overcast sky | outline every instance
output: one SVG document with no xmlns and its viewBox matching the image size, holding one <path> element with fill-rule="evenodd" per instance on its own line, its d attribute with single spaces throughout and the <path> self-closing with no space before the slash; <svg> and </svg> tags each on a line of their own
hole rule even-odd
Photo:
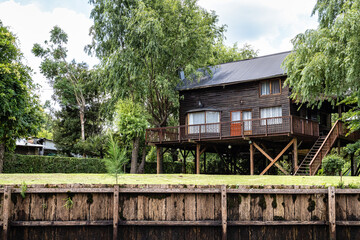
<svg viewBox="0 0 360 240">
<path fill-rule="evenodd" d="M 259 56 L 293 49 L 290 41 L 297 34 L 311 28 L 317 28 L 317 17 L 311 17 L 311 12 L 317 0 L 199 0 L 199 5 L 208 10 L 214 10 L 219 17 L 219 24 L 227 24 L 226 44 L 231 45 L 237 41 L 240 46 L 247 43 L 259 50 Z M 25 57 L 25 63 L 34 69 L 33 80 L 42 86 L 40 93 L 42 102 L 50 98 L 52 91 L 46 81 L 39 72 L 40 59 L 34 57 L 30 51 L 34 43 L 40 43 L 49 38 L 49 32 L 53 26 L 58 25 L 69 35 L 68 47 L 70 60 L 75 58 L 78 62 L 85 61 L 91 66 L 98 63 L 97 59 L 89 56 L 83 51 L 85 45 L 90 43 L 91 39 L 88 34 L 92 21 L 89 17 L 91 8 L 87 0 L 0 0 L 0 19 L 5 26 L 9 26 L 12 32 L 16 34 Z"/>
</svg>

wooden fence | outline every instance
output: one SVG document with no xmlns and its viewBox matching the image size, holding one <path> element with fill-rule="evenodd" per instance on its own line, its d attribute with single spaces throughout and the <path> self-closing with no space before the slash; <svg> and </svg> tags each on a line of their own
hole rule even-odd
<svg viewBox="0 0 360 240">
<path fill-rule="evenodd" d="M 266 186 L 262 187 L 244 186 L 229 186 L 156 185 L 33 185 L 25 189 L 18 186 L 4 186 L 0 191 L 3 196 L 0 209 L 3 213 L 0 217 L 3 239 L 146 239 L 337 239 L 355 239 L 360 236 L 360 189 L 336 189 L 332 187 Z"/>
</svg>

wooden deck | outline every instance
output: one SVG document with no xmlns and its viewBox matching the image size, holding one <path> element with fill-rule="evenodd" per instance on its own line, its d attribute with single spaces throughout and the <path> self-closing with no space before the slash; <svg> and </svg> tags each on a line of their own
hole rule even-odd
<svg viewBox="0 0 360 240">
<path fill-rule="evenodd" d="M 293 116 L 284 116 L 286 117 L 265 118 L 237 121 L 190 125 L 186 125 L 171 127 L 156 128 L 146 129 L 146 143 L 151 144 L 178 143 L 192 141 L 217 140 L 221 141 L 222 140 L 236 139 L 250 137 L 257 137 L 276 136 L 293 134 L 314 137 L 319 137 L 319 122 L 314 121 Z"/>
</svg>

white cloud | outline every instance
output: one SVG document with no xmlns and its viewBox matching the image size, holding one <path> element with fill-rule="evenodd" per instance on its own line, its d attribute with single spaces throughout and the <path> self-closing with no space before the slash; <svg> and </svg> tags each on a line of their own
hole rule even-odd
<svg viewBox="0 0 360 240">
<path fill-rule="evenodd" d="M 269 54 L 284 51 L 291 50 L 292 46 L 290 40 L 296 36 L 296 34 L 303 32 L 307 29 L 317 27 L 317 16 L 310 17 L 313 8 L 316 2 L 316 0 L 250 0 L 200 0 L 198 4 L 208 10 L 215 10 L 219 18 L 219 23 L 228 25 L 226 35 L 227 39 L 226 43 L 230 45 L 237 41 L 241 45 L 246 42 L 250 44 L 255 48 L 260 50 L 260 55 Z"/>
<path fill-rule="evenodd" d="M 5 26 L 9 26 L 11 31 L 17 35 L 20 45 L 21 51 L 23 52 L 25 59 L 25 63 L 32 68 L 35 72 L 33 76 L 34 81 L 42 86 L 41 98 L 42 102 L 51 98 L 52 91 L 46 80 L 44 79 L 39 71 L 40 59 L 35 57 L 31 52 L 34 43 L 42 43 L 50 37 L 50 33 L 49 33 L 53 26 L 57 25 L 63 29 L 68 35 L 68 52 L 69 60 L 74 59 L 79 62 L 83 61 L 92 66 L 99 62 L 96 58 L 88 56 L 83 50 L 85 45 L 91 42 L 90 36 L 88 35 L 89 29 L 92 24 L 92 20 L 86 15 L 77 13 L 72 10 L 64 8 L 56 8 L 51 11 L 43 11 L 36 4 L 21 5 L 11 0 L 1 3 L 0 4 L 0 19 Z"/>
</svg>

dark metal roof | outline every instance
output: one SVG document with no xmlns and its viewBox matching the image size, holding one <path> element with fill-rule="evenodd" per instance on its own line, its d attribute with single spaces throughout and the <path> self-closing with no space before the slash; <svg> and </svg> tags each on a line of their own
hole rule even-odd
<svg viewBox="0 0 360 240">
<path fill-rule="evenodd" d="M 216 86 L 221 86 L 239 83 L 246 82 L 254 81 L 263 79 L 284 76 L 287 74 L 281 69 L 281 65 L 286 56 L 291 52 L 289 51 L 287 52 L 277 53 L 275 54 L 258 57 L 250 59 L 227 63 L 218 65 L 210 68 L 212 72 L 212 77 L 208 75 L 203 77 L 199 80 L 195 80 L 191 82 L 187 80 L 184 81 L 184 85 L 178 89 L 180 90 L 188 90 L 200 88 L 204 88 Z"/>
</svg>

